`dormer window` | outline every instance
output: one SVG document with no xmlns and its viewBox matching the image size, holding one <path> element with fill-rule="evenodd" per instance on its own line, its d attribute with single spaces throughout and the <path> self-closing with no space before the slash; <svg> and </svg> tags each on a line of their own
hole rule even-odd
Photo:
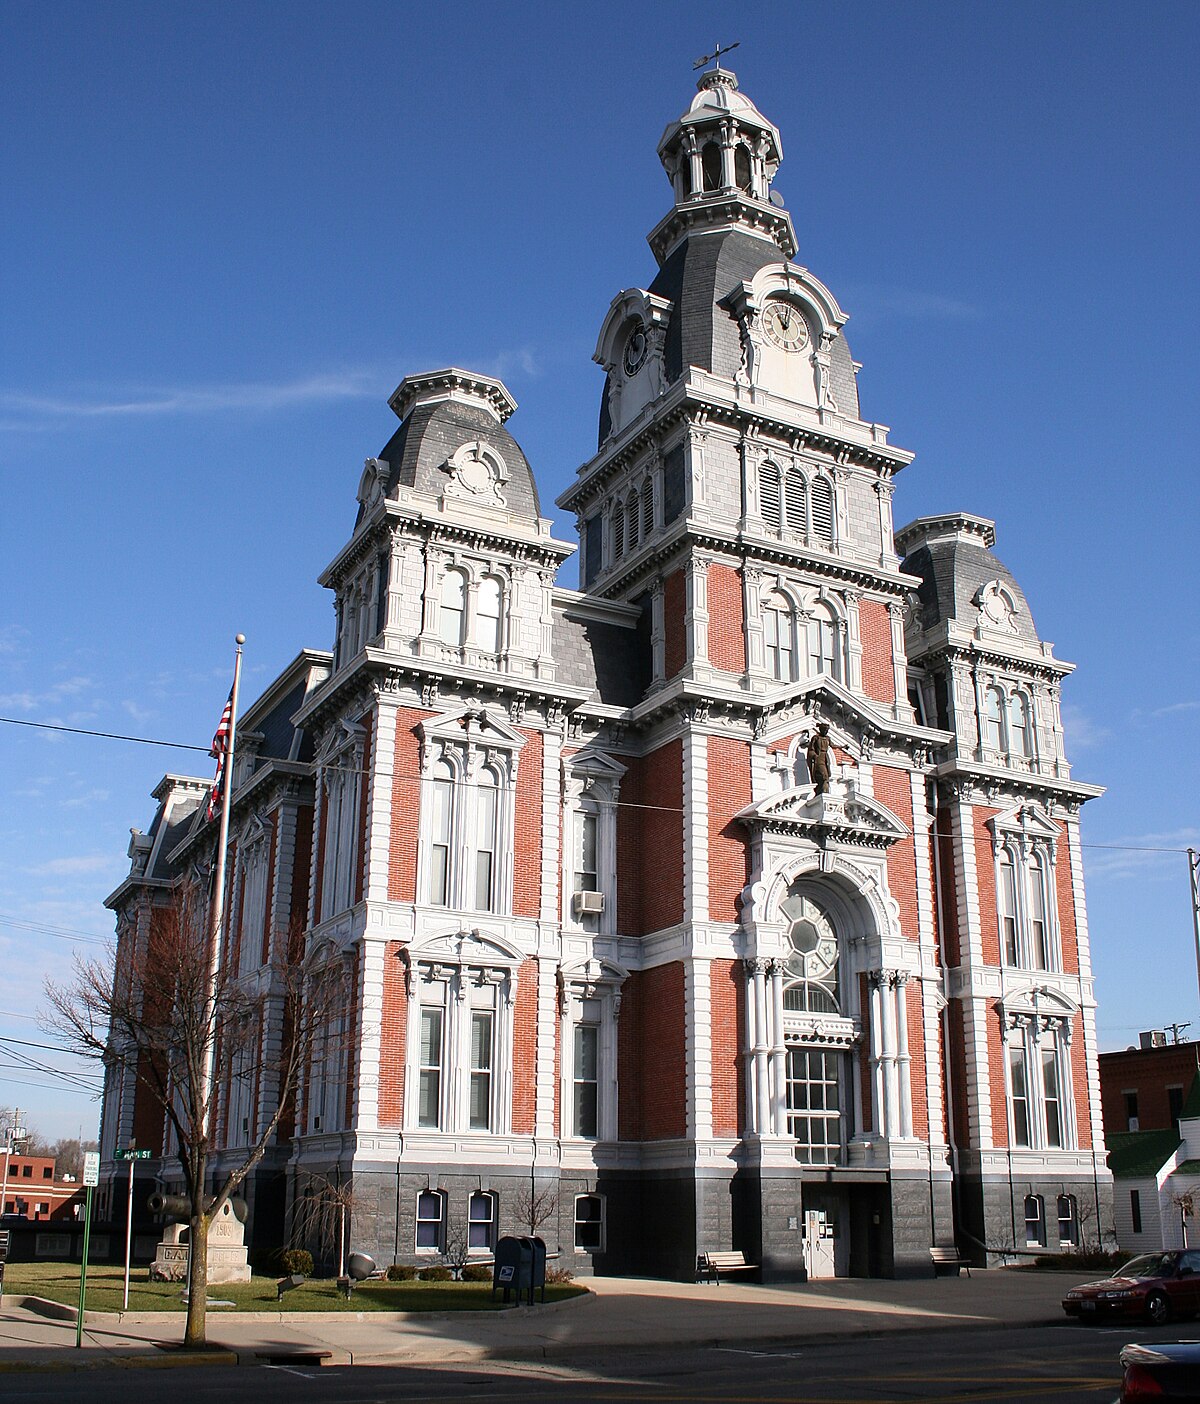
<svg viewBox="0 0 1200 1404">
<path fill-rule="evenodd" d="M 440 604 L 440 636 L 444 642 L 454 647 L 461 647 L 465 642 L 466 602 L 466 576 L 461 570 L 449 569 L 443 577 Z"/>
<path fill-rule="evenodd" d="M 456 652 L 473 649 L 482 654 L 494 656 L 503 652 L 505 639 L 504 618 L 506 590 L 502 577 L 470 563 L 446 567 L 436 594 L 437 605 L 436 636 L 440 642 Z"/>
</svg>

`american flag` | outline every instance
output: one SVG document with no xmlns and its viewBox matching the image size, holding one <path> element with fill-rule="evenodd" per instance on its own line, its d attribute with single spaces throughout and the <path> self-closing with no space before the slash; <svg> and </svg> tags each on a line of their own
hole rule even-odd
<svg viewBox="0 0 1200 1404">
<path fill-rule="evenodd" d="M 209 753 L 217 760 L 216 774 L 209 795 L 206 813 L 206 820 L 210 821 L 215 818 L 220 806 L 229 736 L 232 724 L 233 688 L 223 710 Z"/>
</svg>

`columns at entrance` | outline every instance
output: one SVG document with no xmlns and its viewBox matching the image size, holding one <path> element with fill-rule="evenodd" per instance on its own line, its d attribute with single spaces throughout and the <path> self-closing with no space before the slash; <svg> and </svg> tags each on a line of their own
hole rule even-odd
<svg viewBox="0 0 1200 1404">
<path fill-rule="evenodd" d="M 756 958 L 744 960 L 745 982 L 748 1072 L 746 1083 L 748 1131 L 757 1137 L 787 1135 L 786 1078 L 786 1050 L 784 1042 L 783 1003 L 784 962 L 777 959 Z"/>
<path fill-rule="evenodd" d="M 909 1045 L 908 1041 L 907 998 L 908 971 L 896 969 L 876 969 L 869 974 L 871 1013 L 871 1066 L 877 1116 L 877 1132 L 886 1139 L 911 1139 L 913 1135 Z"/>
</svg>

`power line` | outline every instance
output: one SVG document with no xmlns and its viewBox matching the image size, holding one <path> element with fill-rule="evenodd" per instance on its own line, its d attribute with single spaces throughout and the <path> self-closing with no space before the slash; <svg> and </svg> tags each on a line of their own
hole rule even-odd
<svg viewBox="0 0 1200 1404">
<path fill-rule="evenodd" d="M 42 924 L 29 922 L 0 913 L 0 925 L 20 930 L 29 931 L 79 943 L 109 946 L 111 942 L 109 939 L 64 928 L 57 928 Z"/>
<path fill-rule="evenodd" d="M 125 734 L 111 733 L 95 730 L 7 717 L 0 717 L 0 723 L 63 733 L 124 741 L 161 747 L 209 753 L 210 747 Z"/>
<path fill-rule="evenodd" d="M 78 1095 L 86 1095 L 94 1100 L 100 1096 L 100 1089 L 92 1090 L 73 1086 L 69 1084 L 65 1086 L 62 1082 L 52 1083 L 37 1082 L 0 1076 L 0 1084 L 32 1087 L 52 1091 L 65 1091 Z"/>
</svg>

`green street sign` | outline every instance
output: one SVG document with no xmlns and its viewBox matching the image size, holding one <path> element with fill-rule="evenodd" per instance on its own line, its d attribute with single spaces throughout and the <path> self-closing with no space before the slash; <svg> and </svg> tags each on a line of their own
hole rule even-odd
<svg viewBox="0 0 1200 1404">
<path fill-rule="evenodd" d="M 120 1161 L 127 1160 L 146 1160 L 152 1158 L 153 1152 L 149 1149 L 118 1148 L 114 1149 L 114 1160 Z"/>
</svg>

